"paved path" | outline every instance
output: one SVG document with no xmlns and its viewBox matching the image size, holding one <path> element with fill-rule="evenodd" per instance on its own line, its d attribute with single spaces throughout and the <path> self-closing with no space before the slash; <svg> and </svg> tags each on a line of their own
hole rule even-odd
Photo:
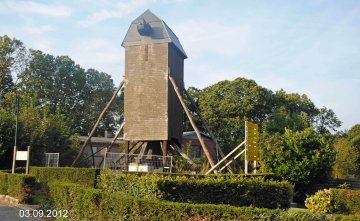
<svg viewBox="0 0 360 221">
<path fill-rule="evenodd" d="M 0 204 L 0 221 L 36 221 L 36 219 L 30 218 L 23 218 L 19 216 L 19 212 L 21 208 L 16 207 L 2 204 Z"/>
</svg>

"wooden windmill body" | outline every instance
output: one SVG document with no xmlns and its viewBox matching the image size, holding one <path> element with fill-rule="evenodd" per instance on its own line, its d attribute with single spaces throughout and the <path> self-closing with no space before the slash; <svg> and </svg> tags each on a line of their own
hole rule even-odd
<svg viewBox="0 0 360 221">
<path fill-rule="evenodd" d="M 148 10 L 132 22 L 122 44 L 125 49 L 125 79 L 124 102 L 124 117 L 125 121 L 124 132 L 124 139 L 126 142 L 141 141 L 146 141 L 151 148 L 153 154 L 160 154 L 162 151 L 165 156 L 168 144 L 172 142 L 181 143 L 183 115 L 181 104 L 169 80 L 169 75 L 173 78 L 181 90 L 184 86 L 184 61 L 187 57 L 178 39 L 166 23 Z M 160 143 L 163 150 L 159 149 Z"/>
</svg>

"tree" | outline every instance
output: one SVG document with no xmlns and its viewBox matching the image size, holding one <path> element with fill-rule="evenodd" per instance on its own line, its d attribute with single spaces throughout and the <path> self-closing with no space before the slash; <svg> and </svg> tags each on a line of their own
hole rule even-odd
<svg viewBox="0 0 360 221">
<path fill-rule="evenodd" d="M 261 155 L 262 163 L 264 163 L 269 172 L 271 172 L 295 184 L 296 197 L 304 198 L 304 188 L 319 181 L 325 180 L 330 176 L 331 170 L 335 157 L 335 152 L 332 146 L 332 140 L 325 136 L 317 133 L 313 128 L 307 128 L 302 131 L 293 131 L 289 129 L 286 129 L 284 134 L 277 133 L 268 137 L 265 142 L 266 147 L 262 148 Z"/>
<path fill-rule="evenodd" d="M 25 47 L 22 42 L 16 39 L 12 39 L 5 35 L 0 37 L 0 99 L 2 98 L 4 93 L 8 92 L 13 85 L 12 72 L 16 75 L 20 73 L 23 69 L 26 63 L 26 58 L 27 52 Z"/>
<path fill-rule="evenodd" d="M 220 146 L 227 152 L 240 143 L 244 138 L 244 121 L 249 120 L 260 123 L 271 113 L 271 108 L 272 92 L 269 90 L 257 85 L 255 81 L 242 78 L 238 78 L 232 81 L 221 81 L 202 90 L 199 95 L 199 104 L 203 117 L 212 129 L 215 135 L 219 140 Z"/>
<path fill-rule="evenodd" d="M 333 168 L 333 176 L 336 178 L 351 178 L 356 176 L 359 169 L 358 158 L 359 160 L 360 155 L 356 148 L 352 146 L 350 141 L 346 138 L 339 138 L 336 142 L 334 146 L 335 146 L 336 154 L 336 159 Z"/>
<path fill-rule="evenodd" d="M 58 108 L 60 112 L 68 117 L 72 123 L 72 127 L 78 134 L 87 135 L 99 114 L 112 95 L 114 90 L 113 82 L 110 75 L 91 69 L 86 71 L 83 69 L 67 56 L 61 56 L 55 57 L 51 55 L 40 52 L 42 51 L 30 50 L 31 56 L 28 66 L 21 76 L 20 89 L 25 93 L 38 99 L 37 107 L 41 108 L 45 106 L 49 107 L 49 113 L 54 114 Z M 105 129 L 114 130 L 117 120 L 120 116 L 119 112 L 123 109 L 119 107 L 122 99 L 118 98 L 115 102 L 113 106 L 102 121 L 98 132 Z"/>
<path fill-rule="evenodd" d="M 318 114 L 315 118 L 316 125 L 317 129 L 318 132 L 322 134 L 329 133 L 332 131 L 335 132 L 337 131 L 337 128 L 341 126 L 341 122 L 337 117 L 335 113 L 334 113 L 332 109 L 329 109 L 325 107 L 323 107 L 319 109 L 319 113 Z"/>
</svg>

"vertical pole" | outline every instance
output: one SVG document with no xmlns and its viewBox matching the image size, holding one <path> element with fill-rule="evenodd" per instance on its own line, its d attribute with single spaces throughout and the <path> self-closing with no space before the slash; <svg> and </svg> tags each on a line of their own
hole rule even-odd
<svg viewBox="0 0 360 221">
<path fill-rule="evenodd" d="M 93 148 L 91 140 L 91 136 L 90 138 L 89 145 L 90 147 L 92 159 L 93 164 L 93 168 L 96 168 L 95 164 L 95 160 Z"/>
<path fill-rule="evenodd" d="M 167 140 L 163 140 L 162 143 L 163 160 L 163 166 L 164 168 L 167 164 L 167 156 L 168 142 Z"/>
<path fill-rule="evenodd" d="M 105 153 L 103 161 L 103 167 L 105 170 L 106 161 L 106 157 L 108 150 L 107 146 L 105 149 Z"/>
<path fill-rule="evenodd" d="M 254 174 L 258 173 L 257 172 L 257 161 L 255 159 L 254 164 Z"/>
<path fill-rule="evenodd" d="M 245 153 L 244 168 L 244 173 L 247 174 L 248 174 L 248 159 L 247 155 L 248 143 L 248 132 L 247 121 L 245 121 Z"/>
<path fill-rule="evenodd" d="M 16 157 L 17 149 L 16 145 L 14 146 L 13 159 L 12 170 L 12 174 L 16 173 L 15 172 L 15 167 Z"/>
<path fill-rule="evenodd" d="M 128 156 L 129 152 L 130 141 L 125 141 L 125 157 L 124 155 L 125 159 L 125 171 L 128 171 L 128 167 L 129 155 Z"/>
<path fill-rule="evenodd" d="M 26 170 L 26 174 L 30 173 L 29 172 L 29 168 L 30 154 L 30 146 L 28 146 L 27 149 L 27 155 Z"/>
<path fill-rule="evenodd" d="M 245 152 L 245 167 L 244 168 L 245 174 L 248 174 L 248 158 L 246 154 L 246 150 Z"/>
</svg>

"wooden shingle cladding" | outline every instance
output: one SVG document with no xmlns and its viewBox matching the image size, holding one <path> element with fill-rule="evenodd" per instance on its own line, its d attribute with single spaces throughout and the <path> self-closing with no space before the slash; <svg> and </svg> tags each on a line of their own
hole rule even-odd
<svg viewBox="0 0 360 221">
<path fill-rule="evenodd" d="M 168 48 L 167 44 L 151 44 L 149 45 L 130 46 L 125 48 L 125 69 L 124 114 L 125 121 L 124 132 L 124 140 L 167 140 L 168 138 L 168 79 Z M 146 50 L 148 54 L 146 55 Z"/>
<path fill-rule="evenodd" d="M 174 139 L 179 143 L 181 143 L 182 132 L 183 128 L 183 116 L 184 118 L 183 110 L 181 104 L 171 83 L 168 78 L 168 104 L 169 126 L 169 140 Z M 169 61 L 168 60 L 169 73 L 176 83 L 181 93 L 183 93 L 184 83 L 184 61 L 185 57 L 179 50 L 179 49 L 172 44 L 167 44 L 169 45 L 168 49 L 168 53 Z"/>
<path fill-rule="evenodd" d="M 148 10 L 132 22 L 122 44 L 125 49 L 125 79 L 124 102 L 124 117 L 125 121 L 124 132 L 124 140 L 129 141 L 168 141 L 175 140 L 181 144 L 183 117 L 183 113 L 181 104 L 168 77 L 169 73 L 175 80 L 178 87 L 183 91 L 184 83 L 183 75 L 184 71 L 184 61 L 187 57 L 177 37 L 167 25 L 165 22 Z M 146 33 L 140 28 L 149 27 Z"/>
<path fill-rule="evenodd" d="M 183 88 L 183 76 L 184 56 L 170 43 L 163 43 L 161 44 L 152 44 L 126 47 L 125 52 L 125 78 L 124 115 L 125 119 L 124 136 L 124 140 L 169 140 L 174 139 L 181 143 L 183 115 L 182 108 L 178 98 L 168 78 L 169 72 L 175 80 L 180 88 Z"/>
</svg>

